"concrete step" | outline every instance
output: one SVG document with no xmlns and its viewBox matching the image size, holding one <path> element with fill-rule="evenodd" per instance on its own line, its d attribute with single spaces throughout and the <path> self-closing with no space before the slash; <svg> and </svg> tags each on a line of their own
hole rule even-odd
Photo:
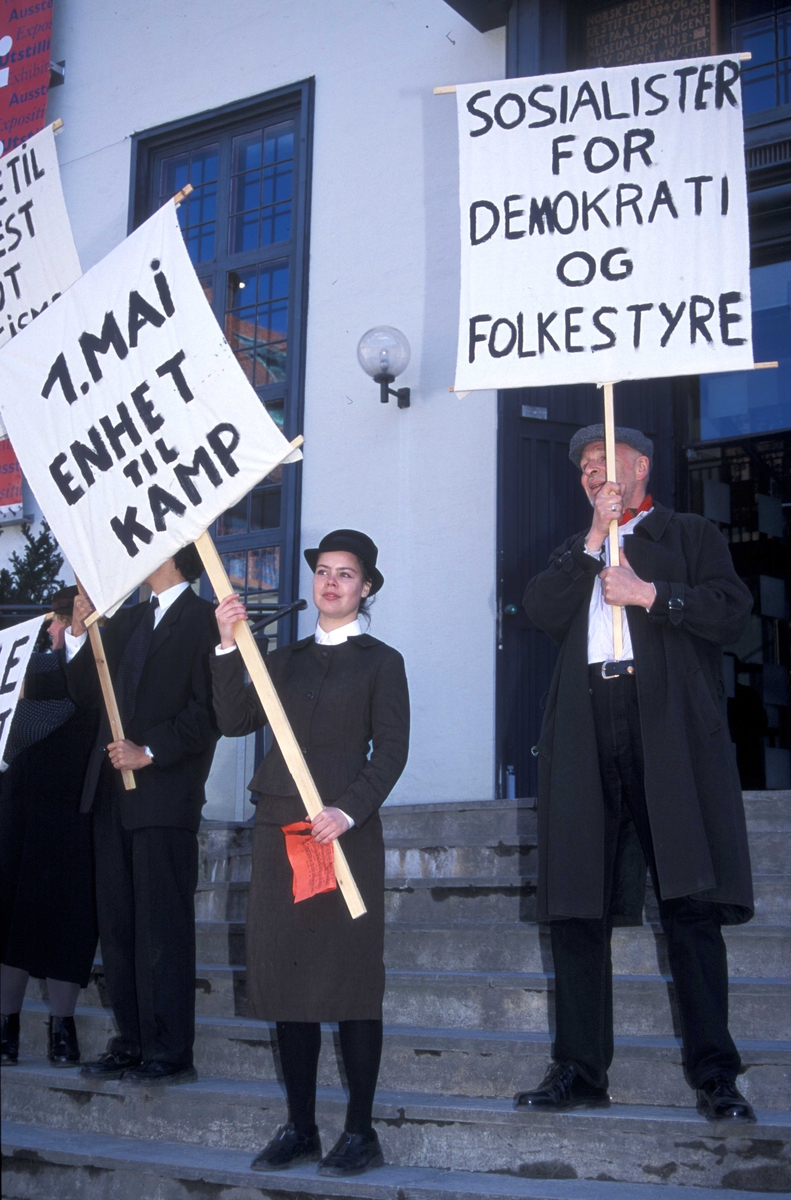
<svg viewBox="0 0 791 1200">
<path fill-rule="evenodd" d="M 560 1114 L 528 1114 L 515 1110 L 510 1099 L 465 1098 L 382 1090 L 375 1101 L 374 1120 L 388 1163 L 403 1166 L 531 1175 L 539 1162 L 542 1175 L 637 1183 L 672 1180 L 672 1184 L 778 1191 L 791 1188 L 791 1114 L 761 1113 L 755 1126 L 711 1124 L 689 1109 L 616 1105 L 607 1111 L 581 1110 Z M 97 1134 L 252 1152 L 261 1147 L 285 1118 L 285 1101 L 280 1083 L 207 1078 L 177 1088 L 137 1089 L 118 1081 L 95 1086 L 74 1071 L 20 1067 L 3 1070 L 4 1119 L 79 1134 Z M 330 1145 L 341 1131 L 347 1101 L 343 1090 L 331 1087 L 318 1089 L 317 1117 L 325 1145 Z"/>
<path fill-rule="evenodd" d="M 251 1200 L 326 1197 L 354 1200 L 678 1200 L 679 1192 L 673 1184 L 593 1181 L 571 1177 L 557 1168 L 552 1160 L 521 1163 L 522 1175 L 411 1167 L 385 1166 L 358 1178 L 336 1179 L 317 1176 L 315 1164 L 273 1174 L 249 1171 L 251 1152 L 92 1134 L 75 1134 L 9 1121 L 3 1131 L 4 1194 L 12 1200 L 169 1200 Z M 754 1180 L 778 1178 L 779 1173 L 770 1165 L 768 1170 L 736 1167 L 731 1173 L 738 1189 L 689 1186 L 683 1192 L 684 1200 L 741 1200 Z"/>
<path fill-rule="evenodd" d="M 745 812 L 748 831 L 791 831 L 791 790 L 763 791 L 744 792 Z"/>
<path fill-rule="evenodd" d="M 383 1008 L 386 1023 L 435 1027 L 509 1029 L 543 1032 L 553 1027 L 553 976 L 546 972 L 515 972 L 389 970 Z M 670 976 L 647 975 L 613 975 L 614 1031 L 622 1035 L 671 1036 L 679 1031 Z M 730 1027 L 734 1037 L 756 1037 L 766 1040 L 791 1040 L 791 980 L 743 977 L 730 979 Z M 196 1010 L 200 1015 L 247 1016 L 246 972 L 244 967 L 198 963 L 196 975 Z M 83 996 L 90 1006 L 107 1007 L 101 964 L 97 964 Z"/>
<path fill-rule="evenodd" d="M 525 922 L 456 925 L 451 933 L 445 924 L 390 922 L 385 928 L 385 962 L 389 969 L 534 971 L 552 969 L 548 927 Z M 776 926 L 760 926 L 751 923 L 738 927 L 725 927 L 730 973 L 734 976 L 791 976 L 791 928 Z M 618 974 L 669 973 L 663 935 L 658 927 L 646 925 L 642 927 L 614 929 L 612 941 L 613 967 Z M 197 953 L 199 961 L 242 966 L 245 962 L 245 926 L 242 922 L 198 921 L 196 925 Z"/>
<path fill-rule="evenodd" d="M 539 1081 L 551 1056 L 551 1033 L 438 1028 L 385 1025 L 380 1083 L 384 1089 L 472 1096 L 509 1097 Z M 610 1091 L 617 1103 L 688 1107 L 691 1093 L 683 1077 L 680 1041 L 673 1037 L 618 1037 L 610 1077 Z M 201 1075 L 274 1081 L 278 1076 L 274 1025 L 242 1017 L 199 1016 L 196 1025 L 195 1062 Z M 739 1039 L 739 1050 L 745 1067 L 739 1085 L 756 1108 L 785 1111 L 791 1110 L 791 1042 L 763 1042 Z M 77 1023 L 83 1060 L 88 1061 L 104 1052 L 115 1028 L 108 1009 L 78 1008 Z M 21 1062 L 41 1067 L 46 1057 L 46 1006 L 26 1004 L 22 1017 Z M 318 1081 L 325 1086 L 337 1085 L 340 1060 L 335 1027 L 325 1025 Z"/>
</svg>

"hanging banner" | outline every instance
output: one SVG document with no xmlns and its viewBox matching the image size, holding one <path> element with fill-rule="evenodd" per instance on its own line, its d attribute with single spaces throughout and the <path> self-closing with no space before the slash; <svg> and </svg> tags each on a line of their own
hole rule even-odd
<svg viewBox="0 0 791 1200">
<path fill-rule="evenodd" d="M 460 149 L 461 293 L 456 390 L 510 388 L 633 379 L 752 368 L 749 243 L 739 61 L 723 56 L 457 86 Z"/>
<path fill-rule="evenodd" d="M 235 504 L 280 462 L 299 459 L 260 402 L 231 351 L 206 300 L 182 239 L 174 205 L 169 202 L 0 351 L 0 409 L 26 476 L 64 554 L 99 612 L 111 610 L 178 549 L 196 539 L 220 514 Z"/>
<path fill-rule="evenodd" d="M 53 128 L 48 126 L 29 141 L 0 159 L 0 324 L 0 347 L 21 331 L 82 275 L 62 191 Z"/>
<path fill-rule="evenodd" d="M 19 699 L 28 663 L 44 618 L 40 615 L 30 620 L 0 631 L 0 762 L 3 757 L 16 706 Z"/>
<path fill-rule="evenodd" d="M 16 0 L 0 0 L 0 154 L 7 153 L 38 132 L 45 123 L 50 73 L 50 56 L 53 0 L 38 0 L 31 4 L 20 3 Z"/>
<path fill-rule="evenodd" d="M 23 501 L 22 482 L 22 470 L 10 443 L 6 437 L 0 443 L 0 508 L 21 505 Z"/>
</svg>

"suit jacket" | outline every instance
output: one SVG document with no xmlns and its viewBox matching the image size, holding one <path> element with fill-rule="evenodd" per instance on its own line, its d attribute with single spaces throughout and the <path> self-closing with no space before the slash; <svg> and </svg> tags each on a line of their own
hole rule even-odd
<svg viewBox="0 0 791 1200">
<path fill-rule="evenodd" d="M 336 646 L 320 646 L 312 636 L 275 651 L 267 657 L 267 667 L 324 803 L 336 804 L 360 826 L 379 809 L 402 773 L 407 758 L 409 734 L 409 698 L 403 658 L 397 651 L 365 633 Z M 245 685 L 241 655 L 236 651 L 210 659 L 214 688 L 214 704 L 221 733 L 227 736 L 243 736 L 265 725 L 266 717 L 253 687 Z M 274 744 L 248 786 L 250 790 L 272 797 L 294 798 L 285 804 L 267 803 L 267 811 L 275 824 L 304 818 L 304 809 L 279 747 Z"/>
<path fill-rule="evenodd" d="M 741 789 L 727 719 L 721 648 L 738 640 L 753 604 L 750 592 L 736 574 L 726 540 L 711 522 L 694 514 L 678 514 L 658 504 L 624 539 L 625 555 L 638 577 L 655 584 L 657 596 L 649 612 L 637 606 L 625 607 L 634 653 L 643 745 L 645 790 L 662 898 L 691 895 L 720 904 L 723 921 L 732 924 L 749 919 L 753 909 L 752 881 Z M 604 830 L 596 735 L 588 679 L 587 647 L 589 603 L 600 562 L 584 552 L 585 531 L 572 537 L 551 554 L 549 567 L 529 582 L 523 603 L 529 617 L 561 646 L 552 682 L 539 743 L 539 856 L 538 919 L 601 917 L 603 888 Z"/>
<path fill-rule="evenodd" d="M 204 787 L 211 765 L 218 734 L 212 707 L 209 657 L 219 640 L 212 604 L 198 597 L 190 587 L 170 606 L 155 629 L 137 689 L 134 713 L 124 729 L 125 737 L 138 745 L 150 747 L 155 763 L 135 772 L 136 790 L 123 790 L 120 772 L 112 772 L 113 785 L 117 788 L 123 826 L 128 829 L 163 825 L 197 831 L 205 795 Z M 86 707 L 101 707 L 102 701 L 94 659 L 87 641 L 68 666 L 70 690 L 75 702 Z M 130 636 L 141 617 L 145 604 L 119 610 L 104 629 L 103 638 L 110 674 L 114 678 Z M 105 717 L 91 757 L 82 794 L 81 811 L 90 810 L 106 758 L 104 747 L 111 737 Z"/>
</svg>

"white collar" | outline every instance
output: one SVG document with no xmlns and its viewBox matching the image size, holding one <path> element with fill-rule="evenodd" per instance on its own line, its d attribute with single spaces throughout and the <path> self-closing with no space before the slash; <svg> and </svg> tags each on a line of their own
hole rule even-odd
<svg viewBox="0 0 791 1200">
<path fill-rule="evenodd" d="M 188 582 L 184 581 L 160 592 L 157 597 L 158 601 L 158 608 L 161 615 L 167 610 L 190 585 Z"/>
<path fill-rule="evenodd" d="M 363 632 L 361 628 L 359 618 L 356 618 L 347 624 L 329 632 L 323 630 L 317 621 L 315 636 L 316 642 L 321 645 L 338 645 L 343 643 L 350 637 L 361 636 Z"/>
</svg>

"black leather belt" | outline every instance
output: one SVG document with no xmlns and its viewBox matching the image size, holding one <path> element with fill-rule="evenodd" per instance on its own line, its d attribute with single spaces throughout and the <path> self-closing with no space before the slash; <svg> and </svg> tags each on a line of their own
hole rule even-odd
<svg viewBox="0 0 791 1200">
<path fill-rule="evenodd" d="M 634 660 L 621 660 L 619 661 L 608 661 L 600 663 L 594 663 L 589 665 L 589 669 L 591 673 L 604 679 L 614 679 L 625 676 L 628 677 L 634 677 L 635 673 L 635 665 Z"/>
</svg>

